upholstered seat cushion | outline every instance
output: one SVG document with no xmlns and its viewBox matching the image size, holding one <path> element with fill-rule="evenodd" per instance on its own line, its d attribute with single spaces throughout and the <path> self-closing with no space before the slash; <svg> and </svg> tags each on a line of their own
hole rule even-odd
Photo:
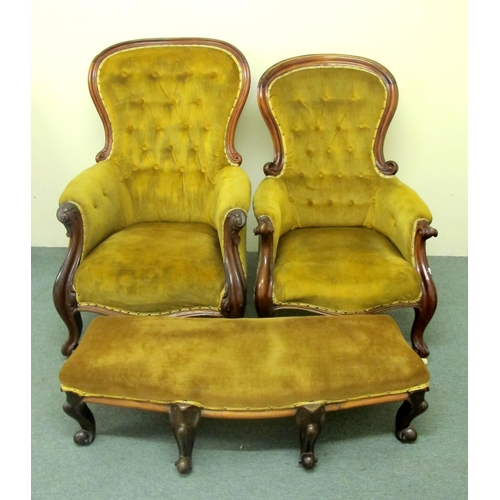
<svg viewBox="0 0 500 500">
<path fill-rule="evenodd" d="M 408 262 L 388 239 L 377 231 L 361 227 L 328 227 L 326 228 L 305 228 L 289 231 L 280 238 L 274 272 L 274 301 L 278 303 L 298 303 L 341 312 L 357 312 L 400 302 L 417 302 L 421 292 L 421 280 L 415 268 Z"/>
<path fill-rule="evenodd" d="M 74 285 L 79 305 L 103 305 L 109 308 L 125 311 L 143 313 L 163 313 L 202 305 L 217 309 L 220 305 L 222 295 L 224 288 L 224 271 L 219 238 L 216 230 L 208 224 L 198 223 L 170 223 L 156 222 L 135 224 L 110 236 L 94 249 L 82 262 L 75 275 Z"/>
<path fill-rule="evenodd" d="M 427 388 L 429 381 L 429 372 L 419 356 L 410 348 L 393 319 L 388 315 L 224 319 L 220 318 L 124 317 L 99 317 L 91 322 L 80 344 L 62 367 L 59 378 L 62 390 L 93 398 L 96 403 L 100 398 L 136 401 L 167 404 L 185 402 L 213 410 L 273 410 L 311 403 L 339 403 L 354 399 L 366 399 Z"/>
</svg>

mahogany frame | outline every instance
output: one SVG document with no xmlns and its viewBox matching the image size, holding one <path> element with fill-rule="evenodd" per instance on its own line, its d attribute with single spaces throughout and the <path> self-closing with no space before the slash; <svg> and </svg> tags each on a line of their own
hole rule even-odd
<svg viewBox="0 0 500 500">
<path fill-rule="evenodd" d="M 95 57 L 91 64 L 88 75 L 89 91 L 103 124 L 105 136 L 104 148 L 96 156 L 97 163 L 107 159 L 112 149 L 113 137 L 112 126 L 99 92 L 97 78 L 100 65 L 109 56 L 117 52 L 133 48 L 168 45 L 197 45 L 219 48 L 231 54 L 239 65 L 241 73 L 241 87 L 226 128 L 225 144 L 227 157 L 234 165 L 241 165 L 242 157 L 236 150 L 234 141 L 236 127 L 249 93 L 250 83 L 250 68 L 245 56 L 234 46 L 224 41 L 207 38 L 156 38 L 132 40 L 110 46 Z M 82 257 L 84 235 L 83 218 L 77 205 L 71 202 L 61 203 L 57 211 L 57 219 L 65 226 L 69 240 L 68 250 L 54 283 L 53 290 L 53 299 L 55 307 L 68 330 L 68 337 L 61 347 L 62 355 L 69 356 L 78 345 L 83 325 L 80 312 L 89 312 L 107 315 L 122 315 L 130 313 L 113 310 L 95 305 L 82 305 L 78 303 L 73 284 L 74 277 Z M 246 306 L 246 278 L 238 248 L 240 241 L 240 231 L 245 227 L 247 216 L 243 209 L 235 208 L 228 213 L 224 222 L 223 236 L 225 285 L 220 311 L 197 308 L 161 314 L 180 317 L 190 316 L 219 317 L 243 317 Z"/>
<path fill-rule="evenodd" d="M 374 61 L 361 57 L 344 55 L 322 54 L 298 56 L 280 62 L 274 65 L 263 74 L 258 83 L 258 106 L 271 135 L 274 149 L 274 161 L 264 164 L 264 174 L 276 176 L 281 173 L 284 163 L 284 148 L 279 127 L 273 116 L 269 101 L 269 88 L 272 82 L 277 78 L 291 71 L 318 66 L 344 66 L 366 70 L 378 76 L 386 86 L 387 92 L 387 104 L 381 119 L 379 128 L 374 145 L 374 155 L 378 170 L 385 175 L 393 175 L 397 173 L 398 167 L 397 163 L 393 161 L 386 161 L 383 152 L 383 146 L 386 134 L 397 107 L 399 95 L 395 78 L 385 67 Z"/>
<path fill-rule="evenodd" d="M 396 80 L 387 68 L 372 60 L 356 56 L 332 54 L 314 54 L 294 57 L 280 62 L 267 69 L 258 82 L 258 106 L 271 135 L 274 151 L 273 161 L 265 164 L 263 168 L 265 176 L 279 176 L 284 166 L 284 147 L 279 126 L 273 115 L 269 99 L 269 89 L 272 82 L 282 75 L 295 70 L 314 67 L 339 66 L 362 69 L 376 75 L 384 83 L 387 93 L 387 99 L 374 142 L 373 152 L 377 169 L 384 175 L 395 175 L 399 168 L 395 161 L 385 159 L 383 150 L 385 138 L 398 104 L 399 94 Z M 437 306 L 437 294 L 426 255 L 426 240 L 437 236 L 438 232 L 425 220 L 419 220 L 416 224 L 414 240 L 414 265 L 422 281 L 420 298 L 417 302 L 409 304 L 401 302 L 387 306 L 379 306 L 368 311 L 369 315 L 392 309 L 410 307 L 414 308 L 415 316 L 411 332 L 412 348 L 423 358 L 429 356 L 429 349 L 423 338 L 424 332 L 432 318 Z M 274 238 L 274 227 L 268 216 L 261 216 L 258 221 L 258 225 L 253 232 L 259 236 L 259 253 L 257 274 L 254 291 L 255 306 L 259 317 L 273 317 L 278 310 L 301 310 L 323 315 L 338 315 L 334 311 L 320 311 L 313 306 L 309 307 L 305 305 L 277 304 L 273 302 Z"/>
</svg>

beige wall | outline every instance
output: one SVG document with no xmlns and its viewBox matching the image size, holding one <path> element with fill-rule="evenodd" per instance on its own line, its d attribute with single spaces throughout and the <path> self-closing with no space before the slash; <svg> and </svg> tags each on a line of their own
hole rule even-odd
<svg viewBox="0 0 500 500">
<path fill-rule="evenodd" d="M 467 0 L 421 0 L 417 2 L 402 0 L 352 0 L 348 2 L 331 0 L 308 0 L 303 2 L 287 0 L 32 0 L 32 246 L 67 246 L 64 227 L 56 219 L 57 200 L 64 187 L 77 173 L 93 164 L 95 155 L 103 146 L 103 129 L 90 97 L 86 81 L 89 64 L 95 55 L 110 44 L 136 38 L 169 37 L 206 37 L 222 39 L 236 45 L 247 57 L 252 71 L 252 88 L 236 134 L 236 145 L 243 157 L 243 167 L 250 176 L 254 189 L 263 176 L 262 165 L 273 157 L 271 139 L 256 107 L 256 84 L 261 74 L 275 62 L 293 56 L 311 53 L 339 53 L 365 56 L 384 64 L 395 76 L 400 90 L 399 106 L 386 140 L 385 157 L 398 162 L 400 169 L 398 176 L 418 192 L 430 207 L 440 236 L 428 242 L 428 255 L 467 256 L 467 202 Z M 253 213 L 249 216 L 248 249 L 257 251 L 257 240 L 252 231 L 255 221 Z"/>
</svg>

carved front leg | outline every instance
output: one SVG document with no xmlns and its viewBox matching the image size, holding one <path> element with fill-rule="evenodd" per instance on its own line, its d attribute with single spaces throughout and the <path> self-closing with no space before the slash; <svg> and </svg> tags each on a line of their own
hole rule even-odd
<svg viewBox="0 0 500 500">
<path fill-rule="evenodd" d="M 271 317 L 274 313 L 274 308 L 272 295 L 273 283 L 273 240 L 274 228 L 271 219 L 266 216 L 259 217 L 259 223 L 258 227 L 254 229 L 254 234 L 260 236 L 259 253 L 259 260 L 254 292 L 256 310 L 259 317 Z"/>
<path fill-rule="evenodd" d="M 423 338 L 424 332 L 426 328 L 433 316 L 437 306 L 437 294 L 427 259 L 425 245 L 426 240 L 432 237 L 436 237 L 438 233 L 436 229 L 432 228 L 427 221 L 422 220 L 417 223 L 414 248 L 415 264 L 416 268 L 420 275 L 422 282 L 422 295 L 419 305 L 415 310 L 415 317 L 412 328 L 411 335 L 411 339 L 413 348 L 423 359 L 429 355 L 429 350 Z"/>
<path fill-rule="evenodd" d="M 396 420 L 396 429 L 395 434 L 398 440 L 402 442 L 414 442 L 417 438 L 417 433 L 414 428 L 410 426 L 413 419 L 427 410 L 428 404 L 425 400 L 425 396 L 426 390 L 411 392 L 407 400 L 403 402 L 397 413 Z"/>
<path fill-rule="evenodd" d="M 69 416 L 75 419 L 80 425 L 82 429 L 76 432 L 74 436 L 74 442 L 79 445 L 90 445 L 93 441 L 95 437 L 96 429 L 94 416 L 84 401 L 83 398 L 76 394 L 71 392 L 66 392 L 66 396 L 67 400 L 63 407 L 64 412 Z"/>
<path fill-rule="evenodd" d="M 169 421 L 177 443 L 179 452 L 179 459 L 174 463 L 181 474 L 189 473 L 192 469 L 192 454 L 195 437 L 195 433 L 201 414 L 200 409 L 196 406 L 185 404 L 171 404 L 169 414 Z"/>
<path fill-rule="evenodd" d="M 317 438 L 321 431 L 325 421 L 325 405 L 307 405 L 298 408 L 296 414 L 296 421 L 298 425 L 301 451 L 299 463 L 306 469 L 312 469 L 315 465 L 317 461 L 314 455 L 314 446 Z"/>
<path fill-rule="evenodd" d="M 73 288 L 73 277 L 80 262 L 83 246 L 83 224 L 81 215 L 75 204 L 67 202 L 61 205 L 57 212 L 57 219 L 62 222 L 67 230 L 67 235 L 70 239 L 67 253 L 55 281 L 53 289 L 53 299 L 55 307 L 68 330 L 68 338 L 61 348 L 62 355 L 69 356 L 77 346 L 82 332 L 82 320 L 81 315 L 77 310 L 76 294 Z"/>
<path fill-rule="evenodd" d="M 240 232 L 245 226 L 246 222 L 246 215 L 244 211 L 240 209 L 234 209 L 227 216 L 224 225 L 224 258 L 225 280 L 225 289 L 221 304 L 221 311 L 224 317 L 237 318 L 243 317 L 246 306 L 246 279 L 239 252 Z"/>
</svg>

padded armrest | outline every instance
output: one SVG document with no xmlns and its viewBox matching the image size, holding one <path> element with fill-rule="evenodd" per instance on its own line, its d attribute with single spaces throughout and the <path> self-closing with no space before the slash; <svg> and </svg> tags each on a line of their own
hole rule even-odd
<svg viewBox="0 0 500 500">
<path fill-rule="evenodd" d="M 425 220 L 432 223 L 432 215 L 428 207 L 416 192 L 398 179 L 394 177 L 382 181 L 376 195 L 376 200 L 371 218 L 371 223 L 375 229 L 390 239 L 400 251 L 408 262 L 413 262 L 413 249 L 415 225 L 418 220 Z"/>
<path fill-rule="evenodd" d="M 279 178 L 268 176 L 258 186 L 254 195 L 253 203 L 254 213 L 258 222 L 260 217 L 265 216 L 269 217 L 274 227 L 273 240 L 273 253 L 275 257 L 280 236 L 292 229 L 293 225 L 293 216 L 292 205 L 289 200 L 288 193 L 285 183 Z"/>
<path fill-rule="evenodd" d="M 84 239 L 83 256 L 87 255 L 91 250 L 107 237 L 113 233 L 125 227 L 133 221 L 133 208 L 125 184 L 121 181 L 119 169 L 112 162 L 103 161 L 83 171 L 72 180 L 65 189 L 59 199 L 59 204 L 70 202 L 78 206 L 81 213 L 84 227 Z"/>
<path fill-rule="evenodd" d="M 251 197 L 251 184 L 248 176 L 244 170 L 240 166 L 222 168 L 217 174 L 215 178 L 215 187 L 210 201 L 209 212 L 209 221 L 218 232 L 222 252 L 224 253 L 223 245 L 224 223 L 227 215 L 231 210 L 236 208 L 244 210 L 245 214 L 249 212 Z"/>
</svg>

